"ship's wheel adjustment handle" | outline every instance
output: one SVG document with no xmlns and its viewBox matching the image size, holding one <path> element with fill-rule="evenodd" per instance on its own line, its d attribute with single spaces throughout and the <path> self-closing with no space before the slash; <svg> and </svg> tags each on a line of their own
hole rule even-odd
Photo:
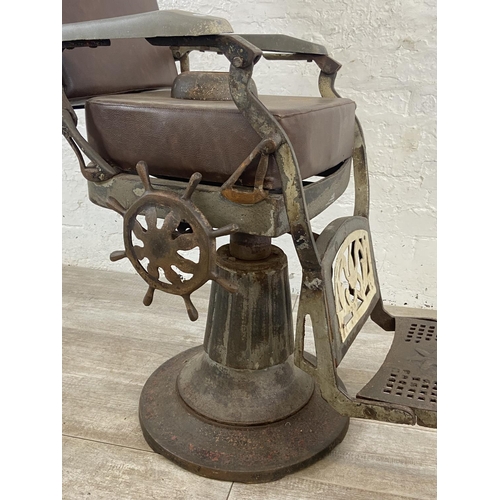
<svg viewBox="0 0 500 500">
<path fill-rule="evenodd" d="M 111 253 L 110 258 L 113 262 L 127 257 L 141 277 L 148 283 L 149 287 L 143 301 L 146 306 L 151 305 L 155 289 L 181 296 L 184 300 L 189 318 L 194 322 L 198 317 L 198 313 L 190 298 L 191 294 L 211 279 L 229 291 L 236 292 L 236 286 L 218 275 L 216 261 L 216 237 L 236 232 L 239 228 L 235 223 L 214 230 L 204 215 L 190 199 L 201 180 L 201 173 L 193 173 L 184 194 L 180 195 L 172 191 L 161 190 L 153 188 L 146 163 L 142 161 L 135 166 L 145 190 L 142 196 L 126 210 L 115 198 L 108 198 L 107 206 L 123 216 L 123 232 L 125 249 Z"/>
</svg>

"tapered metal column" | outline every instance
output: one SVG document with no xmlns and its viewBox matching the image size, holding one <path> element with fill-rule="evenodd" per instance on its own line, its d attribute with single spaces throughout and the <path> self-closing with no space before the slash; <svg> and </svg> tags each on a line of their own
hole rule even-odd
<svg viewBox="0 0 500 500">
<path fill-rule="evenodd" d="M 218 249 L 218 274 L 238 287 L 232 294 L 213 281 L 203 348 L 191 349 L 166 362 L 150 377 L 142 392 L 139 415 L 144 435 L 151 448 L 189 470 L 208 477 L 239 482 L 263 482 L 276 479 L 307 466 L 319 459 L 343 439 L 347 431 L 349 420 L 335 412 L 322 398 L 311 377 L 293 364 L 293 321 L 286 255 L 267 238 L 236 233 L 231 239 L 231 243 Z"/>
<path fill-rule="evenodd" d="M 212 285 L 210 303 L 204 344 L 205 352 L 190 361 L 181 373 L 178 382 L 179 393 L 186 403 L 202 415 L 220 422 L 243 425 L 269 423 L 286 417 L 296 412 L 308 402 L 314 389 L 314 384 L 311 378 L 293 364 L 293 336 L 292 311 L 286 255 L 278 248 L 271 245 L 270 238 L 246 235 L 239 235 L 231 239 L 231 244 L 218 249 L 218 274 L 239 287 L 237 293 L 231 293 L 216 283 Z M 239 259 L 234 255 L 245 256 L 247 260 Z"/>
</svg>

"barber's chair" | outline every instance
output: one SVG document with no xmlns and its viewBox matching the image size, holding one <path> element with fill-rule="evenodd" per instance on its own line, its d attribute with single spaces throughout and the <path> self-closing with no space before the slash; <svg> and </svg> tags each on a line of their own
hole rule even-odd
<svg viewBox="0 0 500 500">
<path fill-rule="evenodd" d="M 77 156 L 93 203 L 114 210 L 123 216 L 124 248 L 110 254 L 113 261 L 127 257 L 147 284 L 144 305 L 150 305 L 157 290 L 177 295 L 184 301 L 190 321 L 199 317 L 190 295 L 209 280 L 213 280 L 204 345 L 179 354 L 159 367 L 146 382 L 139 404 L 139 417 L 144 436 L 151 448 L 192 472 L 213 478 L 246 482 L 267 482 L 313 463 L 343 440 L 351 417 L 435 427 L 437 403 L 436 360 L 436 320 L 394 317 L 383 308 L 368 221 L 369 191 L 365 144 L 353 101 L 340 97 L 333 86 L 340 65 L 320 45 L 281 35 L 234 35 L 227 20 L 177 11 L 158 11 L 154 0 L 119 0 L 99 1 L 63 0 L 63 133 Z M 395 331 L 394 342 L 380 370 L 356 397 L 348 394 L 337 373 L 338 366 L 369 316 L 384 329 Z M 269 60 L 301 60 L 318 64 L 320 97 L 260 96 L 251 76 L 254 67 L 262 57 Z M 294 338 L 286 255 L 271 240 L 287 232 L 291 234 L 302 269 L 302 283 Z M 332 221 L 320 235 L 314 234 L 309 221 L 337 200 L 348 185 L 352 163 L 355 187 L 354 215 Z M 214 51 L 229 59 L 229 73 L 189 72 L 190 51 Z M 305 320 L 312 324 L 316 357 L 304 351 Z M 85 105 L 88 139 L 79 133 L 74 107 Z M 230 234 L 230 243 L 216 250 L 216 237 Z M 181 74 L 177 74 L 175 61 L 180 61 Z"/>
</svg>

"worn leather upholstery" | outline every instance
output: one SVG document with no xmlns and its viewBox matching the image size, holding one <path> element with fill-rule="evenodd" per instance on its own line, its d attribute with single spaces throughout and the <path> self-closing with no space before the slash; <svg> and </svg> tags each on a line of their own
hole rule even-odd
<svg viewBox="0 0 500 500">
<path fill-rule="evenodd" d="M 112 40 L 110 47 L 80 48 L 63 51 L 63 86 L 68 97 L 74 103 L 79 103 L 91 96 L 113 93 L 170 87 L 177 74 L 175 63 L 170 48 L 152 46 L 144 39 L 128 39 L 126 40 Z M 62 24 L 123 16 L 158 10 L 156 0 L 63 0 L 62 5 Z"/>
<path fill-rule="evenodd" d="M 232 101 L 197 101 L 171 98 L 169 92 L 157 91 L 144 93 L 96 97 L 88 101 L 86 107 L 86 121 L 89 142 L 107 161 L 125 171 L 135 172 L 135 166 L 140 159 L 146 161 L 153 175 L 185 179 L 195 172 L 200 172 L 205 181 L 223 183 L 259 142 L 260 138 L 241 114 Z M 295 151 L 303 179 L 318 174 L 340 163 L 352 155 L 354 137 L 355 105 L 352 100 L 308 97 L 260 96 L 261 100 L 281 124 L 288 136 Z M 271 157 L 265 184 L 265 188 L 274 189 L 281 187 L 278 169 L 275 160 Z M 243 183 L 252 187 L 256 168 L 254 164 L 243 176 Z"/>
</svg>

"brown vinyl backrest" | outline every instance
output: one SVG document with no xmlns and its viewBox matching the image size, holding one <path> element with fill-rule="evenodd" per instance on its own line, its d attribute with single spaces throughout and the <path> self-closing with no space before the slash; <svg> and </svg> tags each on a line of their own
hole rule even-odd
<svg viewBox="0 0 500 500">
<path fill-rule="evenodd" d="M 145 39 L 128 39 L 124 40 L 112 40 L 110 46 L 93 48 L 86 47 L 63 51 L 63 66 L 62 70 L 63 84 L 66 94 L 72 102 L 79 102 L 93 96 L 151 89 L 170 87 L 177 74 L 175 63 L 171 51 L 168 47 L 157 47 L 150 45 Z M 62 24 L 129 15 L 158 10 L 156 0 L 62 0 Z"/>
</svg>

